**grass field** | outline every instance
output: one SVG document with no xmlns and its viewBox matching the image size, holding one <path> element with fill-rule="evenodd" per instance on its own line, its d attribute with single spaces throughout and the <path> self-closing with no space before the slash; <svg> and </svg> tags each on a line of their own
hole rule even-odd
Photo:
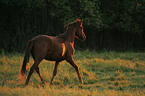
<svg viewBox="0 0 145 96">
<path fill-rule="evenodd" d="M 21 68 L 24 54 L 14 53 L 9 54 L 5 54 L 3 51 L 0 55 L 0 96 L 9 96 L 7 95 L 16 96 L 20 96 L 18 95 L 27 96 L 61 96 L 65 95 L 72 96 L 107 96 L 145 96 L 145 53 L 137 52 L 138 53 L 130 52 L 99 52 L 91 51 L 85 50 L 87 51 L 77 51 L 74 55 L 74 59 L 77 64 L 78 64 L 82 78 L 83 78 L 84 84 L 79 84 L 77 76 L 76 70 L 65 61 L 61 62 L 61 63 L 58 69 L 58 73 L 55 78 L 54 81 L 54 85 L 50 85 L 49 83 L 53 72 L 54 66 L 54 62 L 52 62 L 44 60 L 40 63 L 40 70 L 43 77 L 46 83 L 47 84 L 43 87 L 39 77 L 35 71 L 30 80 L 30 81 L 29 85 L 25 87 L 24 84 L 26 80 L 26 77 L 23 82 L 19 84 L 18 85 L 17 80 Z M 30 63 L 29 70 L 33 63 L 32 57 L 30 60 Z"/>
</svg>

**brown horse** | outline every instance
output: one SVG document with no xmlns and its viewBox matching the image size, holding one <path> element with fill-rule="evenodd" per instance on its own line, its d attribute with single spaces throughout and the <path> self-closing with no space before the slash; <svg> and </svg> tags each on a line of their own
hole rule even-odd
<svg viewBox="0 0 145 96">
<path fill-rule="evenodd" d="M 28 85 L 29 81 L 31 76 L 35 69 L 38 74 L 43 84 L 45 83 L 43 78 L 41 74 L 40 73 L 39 66 L 38 66 L 40 62 L 44 59 L 52 61 L 56 61 L 55 64 L 53 75 L 51 79 L 50 84 L 53 84 L 53 80 L 57 73 L 57 70 L 60 62 L 64 60 L 65 60 L 71 64 L 75 69 L 77 73 L 79 80 L 80 83 L 83 83 L 82 78 L 81 78 L 78 66 L 76 65 L 73 59 L 73 55 L 75 50 L 74 49 L 74 41 L 75 37 L 83 41 L 87 38 L 86 37 L 83 31 L 83 25 L 82 27 L 83 20 L 77 19 L 77 20 L 67 25 L 66 24 L 67 28 L 66 31 L 62 34 L 59 35 L 55 37 L 44 35 L 40 35 L 35 37 L 30 40 L 29 40 L 27 48 L 25 54 L 21 71 L 20 72 L 20 78 L 19 82 L 23 81 L 25 74 L 28 68 L 29 63 L 29 54 L 30 52 L 34 60 L 34 63 L 32 67 L 31 68 L 26 81 L 25 85 Z"/>
</svg>

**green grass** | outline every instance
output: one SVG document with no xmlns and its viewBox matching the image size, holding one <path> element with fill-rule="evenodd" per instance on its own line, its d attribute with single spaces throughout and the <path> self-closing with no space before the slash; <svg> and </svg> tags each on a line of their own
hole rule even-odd
<svg viewBox="0 0 145 96">
<path fill-rule="evenodd" d="M 25 87 L 24 84 L 26 80 L 26 74 L 24 81 L 18 85 L 17 80 L 22 64 L 24 54 L 14 53 L 5 54 L 3 51 L 0 55 L 0 96 L 8 96 L 6 95 L 17 96 L 21 95 L 24 96 L 29 96 L 33 95 L 38 96 L 59 96 L 63 95 L 74 96 L 98 96 L 96 95 L 103 96 L 101 95 L 108 96 L 141 96 L 145 95 L 145 53 L 136 52 L 138 53 L 130 52 L 99 52 L 91 51 L 85 50 L 87 51 L 77 51 L 74 55 L 74 59 L 77 64 L 78 64 L 82 78 L 83 78 L 84 84 L 79 84 L 77 76 L 76 70 L 65 61 L 63 61 L 60 65 L 58 69 L 58 73 L 55 78 L 54 81 L 54 85 L 50 85 L 49 83 L 53 72 L 54 66 L 54 62 L 52 62 L 44 60 L 40 63 L 40 70 L 43 77 L 46 83 L 46 84 L 43 88 L 43 86 L 39 77 L 35 71 L 30 80 L 30 81 L 29 85 Z M 33 63 L 32 57 L 30 60 L 30 65 L 29 70 Z"/>
</svg>

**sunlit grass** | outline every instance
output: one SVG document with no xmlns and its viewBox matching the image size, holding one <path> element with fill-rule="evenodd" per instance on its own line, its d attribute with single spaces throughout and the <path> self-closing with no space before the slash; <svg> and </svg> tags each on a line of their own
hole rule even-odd
<svg viewBox="0 0 145 96">
<path fill-rule="evenodd" d="M 17 79 L 21 68 L 24 54 L 16 53 L 12 53 L 10 54 L 3 52 L 0 55 L 0 96 L 12 95 L 16 96 L 20 95 L 27 96 L 29 95 L 42 96 L 46 95 L 51 96 L 55 95 L 56 96 L 64 95 L 75 96 L 85 96 L 94 95 L 92 96 L 101 95 L 105 95 L 109 96 L 116 95 L 120 96 L 133 95 L 131 96 L 145 95 L 145 53 L 141 53 L 127 52 L 124 53 L 120 52 L 99 52 L 91 51 L 85 50 L 87 51 L 76 51 L 74 58 L 75 62 L 77 63 L 80 70 L 80 73 L 83 79 L 84 83 L 85 84 L 79 84 L 77 74 L 74 68 L 69 64 L 65 61 L 63 61 L 60 65 L 58 69 L 58 73 L 54 80 L 54 85 L 50 85 L 49 83 L 52 76 L 53 71 L 54 67 L 54 62 L 52 62 L 44 60 L 40 63 L 40 70 L 43 77 L 46 83 L 46 84 L 43 88 L 43 86 L 39 77 L 35 71 L 30 80 L 30 81 L 29 85 L 25 87 L 24 84 L 26 80 L 26 77 L 23 82 L 19 84 L 17 83 Z M 29 70 L 32 65 L 34 61 L 33 61 L 31 57 L 30 61 L 30 65 Z"/>
</svg>

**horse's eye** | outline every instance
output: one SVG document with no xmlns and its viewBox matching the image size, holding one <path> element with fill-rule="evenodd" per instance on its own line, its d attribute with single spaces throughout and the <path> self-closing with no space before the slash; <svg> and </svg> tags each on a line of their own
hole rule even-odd
<svg viewBox="0 0 145 96">
<path fill-rule="evenodd" d="M 82 29 L 85 29 L 83 28 L 85 27 L 81 26 Z"/>
</svg>

